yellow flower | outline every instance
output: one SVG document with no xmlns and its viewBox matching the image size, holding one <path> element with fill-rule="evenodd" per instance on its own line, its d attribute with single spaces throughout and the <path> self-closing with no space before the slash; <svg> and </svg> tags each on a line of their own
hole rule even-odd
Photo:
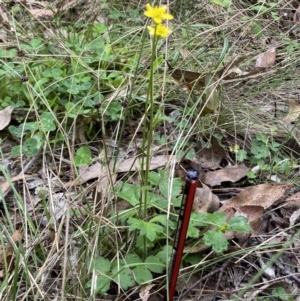
<svg viewBox="0 0 300 301">
<path fill-rule="evenodd" d="M 167 8 L 166 6 L 162 6 L 160 7 L 156 6 L 152 7 L 149 3 L 147 4 L 146 5 L 146 10 L 144 13 L 147 17 L 152 18 L 155 23 L 157 24 L 161 24 L 163 20 L 169 20 L 173 19 L 173 16 L 171 14 L 167 13 L 166 14 Z"/>
<path fill-rule="evenodd" d="M 161 24 L 157 24 L 155 27 L 151 26 L 147 26 L 148 32 L 149 30 L 150 35 L 154 35 L 162 38 L 166 38 L 172 31 L 166 26 Z"/>
<path fill-rule="evenodd" d="M 230 146 L 229 149 L 232 153 L 238 153 L 239 149 L 240 149 L 239 145 L 234 145 L 234 147 Z"/>
</svg>

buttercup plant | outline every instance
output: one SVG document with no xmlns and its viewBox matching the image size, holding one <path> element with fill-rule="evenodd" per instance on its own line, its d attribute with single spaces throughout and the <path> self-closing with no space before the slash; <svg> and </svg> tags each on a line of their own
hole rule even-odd
<svg viewBox="0 0 300 301">
<path fill-rule="evenodd" d="M 173 16 L 167 12 L 167 6 L 151 6 L 151 4 L 146 4 L 146 10 L 143 14 L 153 20 L 153 25 L 146 26 L 151 36 L 153 37 L 152 42 L 151 61 L 148 87 L 147 96 L 145 103 L 145 110 L 143 124 L 143 144 L 142 149 L 144 150 L 143 154 L 142 163 L 143 168 L 145 168 L 145 172 L 143 175 L 143 185 L 145 188 L 148 184 L 148 179 L 150 167 L 151 153 L 151 146 L 153 139 L 153 133 L 155 125 L 154 110 L 153 84 L 154 68 L 156 57 L 156 53 L 157 43 L 160 38 L 165 38 L 172 32 L 166 25 L 162 24 L 164 20 L 169 20 L 173 19 Z M 140 211 L 143 207 L 143 212 L 142 217 L 146 220 L 147 214 L 147 204 L 148 190 L 144 188 L 140 201 Z M 145 243 L 145 252 L 146 250 L 146 241 Z"/>
</svg>

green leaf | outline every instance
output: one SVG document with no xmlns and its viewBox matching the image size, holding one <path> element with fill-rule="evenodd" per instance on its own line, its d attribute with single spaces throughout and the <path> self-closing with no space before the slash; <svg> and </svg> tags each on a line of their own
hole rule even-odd
<svg viewBox="0 0 300 301">
<path fill-rule="evenodd" d="M 140 198 L 141 188 L 140 186 L 131 184 L 125 183 L 122 188 L 122 190 L 117 192 L 117 196 L 125 200 L 130 204 L 133 206 L 135 206 L 139 204 L 140 202 Z"/>
<path fill-rule="evenodd" d="M 91 155 L 92 157 L 91 150 L 86 146 L 82 147 L 81 147 L 76 151 L 76 155 L 74 157 L 74 162 L 75 166 L 79 167 L 82 166 L 90 164 L 92 162 Z"/>
<path fill-rule="evenodd" d="M 19 145 L 15 146 L 11 149 L 11 155 L 15 157 L 20 156 L 21 154 L 21 146 Z"/>
<path fill-rule="evenodd" d="M 81 91 L 85 91 L 90 89 L 92 85 L 91 82 L 85 82 L 83 83 L 79 86 Z"/>
<path fill-rule="evenodd" d="M 157 172 L 152 171 L 150 172 L 149 173 L 148 178 L 151 184 L 152 183 L 154 185 L 158 185 L 161 180 L 161 175 Z"/>
<path fill-rule="evenodd" d="M 238 150 L 237 154 L 236 152 L 236 157 L 237 161 L 242 162 L 246 159 L 247 159 L 247 151 L 243 150 Z"/>
<path fill-rule="evenodd" d="M 172 228 L 176 225 L 175 224 L 173 221 L 169 220 L 167 222 L 167 216 L 165 215 L 157 215 L 151 219 L 150 222 L 155 223 L 153 222 L 158 222 L 165 226 L 170 225 L 168 226 Z"/>
<path fill-rule="evenodd" d="M 73 95 L 75 95 L 79 94 L 80 90 L 80 86 L 78 84 L 74 83 L 73 82 L 67 90 L 67 92 Z"/>
<path fill-rule="evenodd" d="M 34 38 L 30 41 L 30 45 L 31 45 L 33 49 L 40 49 L 38 48 L 42 47 L 42 39 L 38 38 Z"/>
<path fill-rule="evenodd" d="M 182 197 L 181 196 L 179 197 L 173 198 L 172 201 L 172 205 L 175 207 L 180 207 L 182 202 Z"/>
<path fill-rule="evenodd" d="M 251 231 L 251 227 L 250 226 L 247 218 L 242 216 L 235 216 L 229 220 L 228 224 L 230 228 L 230 230 L 234 231 L 243 232 L 249 232 Z"/>
<path fill-rule="evenodd" d="M 193 148 L 191 149 L 190 149 L 188 153 L 187 153 L 185 158 L 186 160 L 190 160 L 194 159 L 196 154 L 195 153 L 195 149 Z"/>
<path fill-rule="evenodd" d="M 272 290 L 272 296 L 279 298 L 281 300 L 291 300 L 293 299 L 289 299 L 289 297 L 284 288 L 283 287 L 279 287 Z"/>
<path fill-rule="evenodd" d="M 199 229 L 195 227 L 192 223 L 190 223 L 188 229 L 187 233 L 187 237 L 194 238 L 199 238 L 200 233 Z"/>
<path fill-rule="evenodd" d="M 141 258 L 136 254 L 134 253 L 130 253 L 126 255 L 125 260 L 125 261 L 127 265 L 134 264 L 142 263 L 142 262 Z"/>
<path fill-rule="evenodd" d="M 122 107 L 121 103 L 116 101 L 111 101 L 108 106 L 105 110 L 105 115 L 109 117 L 111 121 L 112 120 L 118 120 L 120 119 L 120 115 L 121 113 Z"/>
<path fill-rule="evenodd" d="M 44 70 L 42 74 L 43 74 L 44 77 L 48 77 L 53 78 L 60 79 L 63 73 L 63 71 L 59 68 L 48 68 Z"/>
<path fill-rule="evenodd" d="M 110 286 L 110 284 L 111 280 L 107 277 L 105 276 L 99 275 L 97 276 L 96 285 L 95 294 L 101 293 L 105 293 L 109 290 Z M 86 287 L 90 288 L 91 286 L 92 288 L 92 282 L 91 280 L 87 282 Z"/>
<path fill-rule="evenodd" d="M 17 55 L 17 51 L 16 49 L 12 49 L 8 51 L 4 50 L 5 49 L 0 49 L 0 57 L 3 58 L 13 58 Z M 1 73 L 0 71 L 0 75 L 2 75 Z"/>
<path fill-rule="evenodd" d="M 268 9 L 268 8 L 262 5 L 258 5 L 256 6 L 252 6 L 251 5 L 250 10 L 257 11 L 263 13 L 267 11 Z"/>
<path fill-rule="evenodd" d="M 191 253 L 187 254 L 184 258 L 184 261 L 191 264 L 192 265 L 199 264 L 199 263 L 203 258 L 202 254 L 200 253 Z"/>
<path fill-rule="evenodd" d="M 259 133 L 261 134 L 257 134 L 255 138 L 256 138 L 256 140 L 260 141 L 266 144 L 268 142 L 268 138 L 265 134 Z"/>
<path fill-rule="evenodd" d="M 71 118 L 73 118 L 79 115 L 80 111 L 81 111 L 81 107 L 80 106 L 73 103 L 73 102 L 70 102 L 66 103 L 65 107 L 66 111 L 66 115 Z"/>
<path fill-rule="evenodd" d="M 218 254 L 223 252 L 223 251 L 227 250 L 228 246 L 228 242 L 224 234 L 219 230 L 208 230 L 204 235 L 204 241 L 205 245 L 210 246 L 212 246 L 213 250 Z"/>
<path fill-rule="evenodd" d="M 157 235 L 157 233 L 162 233 L 163 231 L 163 227 L 159 225 L 149 222 L 144 222 L 143 226 L 140 232 L 141 235 L 146 235 L 147 237 L 150 241 L 154 241 Z"/>
<path fill-rule="evenodd" d="M 151 207 L 159 204 L 162 202 L 162 199 L 166 201 L 166 200 L 162 198 L 159 194 L 150 192 L 148 192 L 148 203 Z"/>
<path fill-rule="evenodd" d="M 158 257 L 152 255 L 148 257 L 147 257 L 145 261 L 145 266 L 152 272 L 160 274 L 163 273 L 163 272 L 165 268 L 165 264 L 163 264 Z"/>
<path fill-rule="evenodd" d="M 52 113 L 48 112 L 44 112 L 41 116 L 41 122 L 42 130 L 45 132 L 54 131 L 56 128 L 56 126 L 54 122 L 55 119 Z"/>
<path fill-rule="evenodd" d="M 136 247 L 142 252 L 144 252 L 145 246 L 145 237 L 140 235 L 140 236 L 137 237 L 136 242 Z M 151 249 L 154 247 L 155 243 L 146 238 L 146 247 L 147 249 Z"/>
<path fill-rule="evenodd" d="M 261 38 L 261 36 L 262 36 L 264 32 L 264 28 L 258 24 L 256 22 L 252 28 L 252 32 L 257 38 Z"/>
<path fill-rule="evenodd" d="M 139 219 L 135 218 L 131 218 L 126 222 L 130 225 L 129 227 L 129 231 L 139 230 L 141 229 L 143 225 L 143 221 Z"/>
<path fill-rule="evenodd" d="M 163 246 L 162 250 L 157 253 L 156 256 L 156 257 L 160 259 L 161 262 L 169 262 L 171 257 L 172 252 L 172 248 L 173 249 L 171 245 L 167 245 Z"/>
<path fill-rule="evenodd" d="M 230 7 L 231 3 L 231 0 L 210 0 L 211 3 L 216 4 L 220 6 L 225 7 L 225 8 Z"/>
<path fill-rule="evenodd" d="M 133 269 L 133 274 L 134 272 L 135 279 L 138 284 L 142 284 L 146 282 L 150 281 L 154 278 L 153 277 L 150 271 L 143 265 L 140 265 Z"/>
<path fill-rule="evenodd" d="M 178 196 L 182 191 L 182 182 L 180 179 L 176 178 L 170 183 L 166 177 L 159 185 L 159 189 L 161 194 L 167 199 L 169 198 L 170 192 L 171 194 L 171 199 L 172 199 Z M 172 186 L 170 190 L 170 185 L 172 182 Z"/>
<path fill-rule="evenodd" d="M 254 171 L 251 170 L 247 172 L 247 178 L 250 179 L 255 179 L 256 177 L 256 175 Z"/>
<path fill-rule="evenodd" d="M 21 124 L 17 127 L 12 125 L 8 128 L 10 133 L 18 138 L 20 138 L 27 134 L 29 132 L 33 132 L 39 129 L 39 124 L 36 122 L 29 122 Z"/>
<path fill-rule="evenodd" d="M 97 271 L 102 273 L 107 275 L 110 270 L 111 266 L 111 262 L 107 259 L 101 256 L 95 260 L 95 264 L 94 267 Z"/>
<path fill-rule="evenodd" d="M 226 220 L 227 218 L 226 214 L 222 212 L 217 211 L 212 214 L 207 214 L 206 218 L 208 223 L 209 223 L 218 227 L 222 226 Z"/>
<path fill-rule="evenodd" d="M 13 125 L 10 125 L 8 128 L 9 132 L 14 136 L 18 138 L 22 138 L 21 137 L 26 134 L 25 132 L 19 129 L 20 128 Z"/>
<path fill-rule="evenodd" d="M 118 221 L 122 223 L 123 223 L 129 219 L 130 218 L 138 214 L 138 212 L 135 208 L 128 210 L 119 210 L 117 214 L 116 214 L 111 218 L 113 223 L 116 223 Z"/>
<path fill-rule="evenodd" d="M 209 213 L 204 213 L 206 212 L 201 213 L 193 212 L 191 213 L 190 224 L 192 225 L 201 227 L 206 226 L 207 226 L 208 222 L 207 215 L 208 217 Z"/>
<path fill-rule="evenodd" d="M 168 208 L 168 204 L 169 204 L 167 199 L 159 195 L 156 195 L 156 198 L 151 198 L 150 202 L 149 200 L 149 204 L 151 207 L 155 207 L 158 208 L 162 210 L 166 210 Z"/>
<path fill-rule="evenodd" d="M 150 241 L 154 241 L 157 235 L 157 233 L 162 233 L 163 231 L 163 227 L 159 225 L 149 222 L 145 222 L 141 220 L 135 218 L 131 218 L 128 220 L 128 224 L 130 224 L 129 230 L 131 231 L 136 229 L 140 231 L 140 235 L 146 235 L 146 236 Z"/>
<path fill-rule="evenodd" d="M 112 276 L 115 275 L 113 279 L 117 284 L 121 286 L 122 289 L 126 290 L 131 287 L 135 286 L 136 284 L 133 277 L 131 270 L 128 268 L 121 267 L 121 269 L 120 273 L 117 266 L 114 266 L 112 270 Z"/>
<path fill-rule="evenodd" d="M 25 155 L 29 157 L 36 156 L 39 152 L 41 146 L 41 142 L 37 139 L 36 138 L 38 137 L 33 137 L 25 140 L 23 147 L 23 149 L 22 149 Z"/>
</svg>

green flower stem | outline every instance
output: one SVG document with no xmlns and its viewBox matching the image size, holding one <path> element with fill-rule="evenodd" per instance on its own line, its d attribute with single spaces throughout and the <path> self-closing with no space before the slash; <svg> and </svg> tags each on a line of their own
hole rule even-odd
<svg viewBox="0 0 300 301">
<path fill-rule="evenodd" d="M 141 195 L 141 199 L 140 208 L 143 208 L 143 219 L 145 220 L 147 217 L 147 209 L 148 193 L 149 175 L 151 159 L 151 147 L 153 138 L 154 124 L 154 107 L 153 86 L 154 68 L 154 64 L 156 57 L 156 50 L 158 38 L 154 33 L 153 39 L 151 56 L 150 75 L 148 87 L 147 96 L 145 103 L 145 113 L 143 123 L 143 143 L 142 152 L 143 150 L 142 159 L 142 167 L 146 166 L 145 167 L 145 172 L 141 174 L 143 174 L 143 190 Z M 147 241 L 145 235 L 144 242 L 144 254 L 147 258 L 147 249 L 146 245 Z M 146 149 L 146 154 L 144 153 Z M 155 29 L 156 32 L 156 26 Z"/>
</svg>

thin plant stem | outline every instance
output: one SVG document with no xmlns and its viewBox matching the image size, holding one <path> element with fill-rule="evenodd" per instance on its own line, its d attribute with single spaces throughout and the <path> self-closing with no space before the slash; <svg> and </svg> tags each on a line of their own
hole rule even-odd
<svg viewBox="0 0 300 301">
<path fill-rule="evenodd" d="M 148 184 L 149 174 L 151 159 L 151 147 L 153 138 L 154 122 L 154 107 L 153 86 L 154 68 L 154 64 L 156 57 L 156 50 L 158 38 L 154 35 L 153 39 L 151 55 L 151 59 L 149 81 L 147 95 L 145 103 L 145 113 L 143 123 L 143 143 L 142 152 L 143 150 L 142 159 L 142 169 L 146 168 L 144 172 L 142 172 L 143 176 L 143 186 L 140 203 L 140 208 L 143 208 L 143 213 L 142 214 L 143 220 L 147 218 L 148 189 Z M 147 239 L 145 235 L 143 244 L 144 246 L 144 256 L 147 257 Z"/>
</svg>

